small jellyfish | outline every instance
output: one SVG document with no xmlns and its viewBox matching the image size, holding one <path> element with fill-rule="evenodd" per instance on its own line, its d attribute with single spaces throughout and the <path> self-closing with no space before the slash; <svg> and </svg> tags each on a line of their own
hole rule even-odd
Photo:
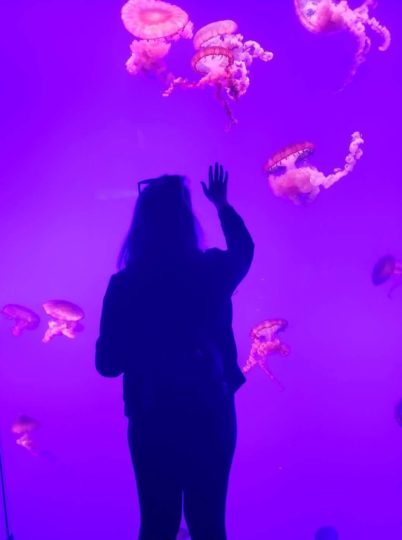
<svg viewBox="0 0 402 540">
<path fill-rule="evenodd" d="M 14 321 L 14 325 L 11 330 L 12 334 L 17 337 L 21 335 L 25 330 L 34 330 L 38 328 L 40 321 L 40 317 L 36 313 L 29 309 L 23 306 L 13 304 L 9 304 L 4 306 L 1 312 L 6 318 Z"/>
<path fill-rule="evenodd" d="M 290 351 L 289 347 L 281 342 L 278 333 L 285 330 L 288 325 L 287 321 L 283 319 L 272 319 L 263 322 L 254 327 L 251 333 L 252 344 L 249 357 L 242 371 L 245 375 L 255 367 L 258 366 L 267 374 L 271 381 L 275 383 L 283 390 L 283 386 L 276 378 L 271 371 L 268 365 L 268 360 L 271 355 L 275 354 L 288 355 Z"/>
<path fill-rule="evenodd" d="M 48 328 L 42 340 L 44 344 L 52 340 L 55 336 L 62 335 L 71 339 L 74 339 L 78 333 L 82 331 L 84 328 L 80 322 L 85 316 L 84 311 L 78 306 L 70 302 L 62 300 L 52 300 L 43 304 L 43 308 L 48 316 L 52 318 L 48 323 Z"/>
<path fill-rule="evenodd" d="M 295 6 L 297 15 L 302 23 L 309 31 L 314 33 L 344 31 L 348 31 L 353 34 L 357 41 L 357 49 L 347 83 L 354 76 L 358 68 L 364 61 L 371 47 L 371 40 L 366 31 L 368 26 L 373 31 L 381 36 L 383 42 L 379 47 L 379 51 L 385 51 L 389 48 L 391 41 L 391 35 L 388 29 L 380 24 L 377 19 L 371 16 L 370 9 L 376 7 L 376 0 L 367 0 L 359 7 L 352 9 L 347 0 L 295 0 Z"/>
<path fill-rule="evenodd" d="M 25 415 L 22 415 L 16 420 L 12 426 L 11 430 L 13 434 L 17 436 L 16 440 L 16 444 L 24 448 L 29 452 L 36 457 L 40 455 L 33 433 L 39 428 L 39 424 L 36 420 Z"/>
<path fill-rule="evenodd" d="M 332 527 L 325 526 L 317 530 L 315 535 L 314 540 L 339 540 L 339 535 L 336 529 Z"/>
<path fill-rule="evenodd" d="M 175 78 L 163 95 L 168 97 L 176 87 L 181 86 L 187 88 L 202 88 L 206 86 L 215 87 L 218 100 L 222 103 L 232 123 L 236 122 L 224 96 L 236 101 L 247 92 L 250 84 L 250 68 L 255 58 L 267 62 L 273 59 L 273 53 L 266 51 L 255 41 L 244 41 L 244 36 L 237 32 L 238 26 L 233 20 L 225 20 L 211 23 L 203 27 L 195 34 L 193 42 L 196 52 L 192 60 L 192 69 L 202 77 L 195 83 L 181 77 Z"/>
<path fill-rule="evenodd" d="M 388 294 L 390 298 L 394 290 L 398 287 L 402 285 L 402 262 L 396 260 L 395 256 L 388 255 L 381 258 L 375 265 L 372 272 L 372 281 L 374 285 L 378 286 L 383 284 L 388 281 L 395 281 L 391 288 Z"/>
<path fill-rule="evenodd" d="M 296 144 L 285 148 L 278 152 L 267 161 L 264 168 L 268 176 L 268 181 L 275 196 L 287 198 L 297 204 L 311 201 L 316 198 L 320 191 L 321 186 L 327 189 L 342 178 L 352 172 L 357 162 L 361 157 L 363 153 L 362 147 L 364 140 L 359 132 L 352 133 L 352 140 L 349 148 L 349 152 L 345 159 L 345 164 L 342 169 L 337 168 L 330 174 L 326 176 L 314 166 L 308 164 L 307 159 L 313 152 L 315 148 L 313 144 L 308 142 Z"/>
<path fill-rule="evenodd" d="M 166 72 L 165 60 L 171 48 L 172 43 L 182 38 L 191 39 L 193 35 L 193 25 L 185 11 L 178 7 L 162 0 L 130 0 L 123 6 L 121 15 L 124 26 L 135 38 L 131 45 L 131 56 L 126 64 L 128 72 L 133 75 L 152 72 L 161 75 Z"/>
</svg>

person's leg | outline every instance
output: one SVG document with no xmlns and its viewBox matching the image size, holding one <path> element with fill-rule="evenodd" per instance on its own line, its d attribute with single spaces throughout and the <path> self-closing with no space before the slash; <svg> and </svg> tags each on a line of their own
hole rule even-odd
<svg viewBox="0 0 402 540">
<path fill-rule="evenodd" d="M 197 412 L 193 415 L 194 419 L 193 428 L 189 430 L 190 435 L 186 451 L 186 467 L 184 479 L 184 511 L 187 524 L 189 528 L 192 540 L 226 540 L 225 514 L 227 493 L 230 470 L 236 443 L 236 419 L 233 399 L 228 399 L 212 411 Z"/>
<path fill-rule="evenodd" d="M 175 434 L 169 431 L 167 425 L 162 426 L 159 422 L 151 423 L 145 427 L 139 427 L 131 420 L 129 426 L 129 443 L 137 484 L 140 508 L 141 522 L 139 540 L 175 540 L 180 526 L 182 510 L 182 492 L 180 472 L 175 441 Z"/>
</svg>

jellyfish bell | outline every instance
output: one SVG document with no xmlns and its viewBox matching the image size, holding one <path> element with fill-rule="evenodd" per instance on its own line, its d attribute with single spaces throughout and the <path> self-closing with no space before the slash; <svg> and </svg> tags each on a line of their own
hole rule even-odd
<svg viewBox="0 0 402 540">
<path fill-rule="evenodd" d="M 130 0 L 122 7 L 122 20 L 125 27 L 134 37 L 144 40 L 167 39 L 179 39 L 180 37 L 191 38 L 193 26 L 187 13 L 179 7 L 161 0 Z"/>
<path fill-rule="evenodd" d="M 130 0 L 123 6 L 121 15 L 124 26 L 135 38 L 130 46 L 131 56 L 126 63 L 127 71 L 134 76 L 141 73 L 160 75 L 164 74 L 167 82 L 175 77 L 170 74 L 166 74 L 165 58 L 169 55 L 172 43 L 182 38 L 191 39 L 193 35 L 193 25 L 186 12 L 177 6 L 161 0 Z"/>
<path fill-rule="evenodd" d="M 271 188 L 274 194 L 279 197 L 287 198 L 298 204 L 302 202 L 307 202 L 315 198 L 320 190 L 311 179 L 315 174 L 316 169 L 311 166 L 306 166 L 307 160 L 315 151 L 315 145 L 310 142 L 303 142 L 288 146 L 274 154 L 266 163 L 264 168 L 268 176 L 268 180 Z"/>
<path fill-rule="evenodd" d="M 31 432 L 39 428 L 39 423 L 34 419 L 30 417 L 25 415 L 20 415 L 17 419 L 13 424 L 11 429 L 12 433 L 17 434 L 22 434 Z"/>
<path fill-rule="evenodd" d="M 298 168 L 315 150 L 315 145 L 310 142 L 303 142 L 288 146 L 275 153 L 272 157 L 269 158 L 264 167 L 264 170 L 269 174 L 276 174 L 284 168 L 286 169 L 293 168 Z"/>
<path fill-rule="evenodd" d="M 77 334 L 83 330 L 83 326 L 80 322 L 85 316 L 84 311 L 77 305 L 65 300 L 52 300 L 43 304 L 43 308 L 48 316 L 52 318 L 48 324 L 48 328 L 42 341 L 46 344 L 57 335 L 63 335 L 71 339 L 75 338 Z"/>
<path fill-rule="evenodd" d="M 2 308 L 1 313 L 8 319 L 14 321 L 14 325 L 11 330 L 12 334 L 16 337 L 20 336 L 26 329 L 31 331 L 37 329 L 40 323 L 40 317 L 34 312 L 28 308 L 20 305 L 14 304 L 7 304 Z"/>
<path fill-rule="evenodd" d="M 225 72 L 234 62 L 234 57 L 230 50 L 218 46 L 214 47 L 208 47 L 200 50 L 193 56 L 192 63 L 193 69 L 200 74 L 218 73 Z"/>
<path fill-rule="evenodd" d="M 198 30 L 193 39 L 193 43 L 196 50 L 200 49 L 201 47 L 205 47 L 210 46 L 211 41 L 219 43 L 223 36 L 228 35 L 234 34 L 238 31 L 238 26 L 236 22 L 231 20 L 224 20 L 220 21 L 213 22 L 205 26 Z"/>
<path fill-rule="evenodd" d="M 296 0 L 294 1 L 296 13 L 300 21 L 307 30 L 317 33 L 322 32 L 335 32 L 347 28 L 347 26 L 342 15 L 344 11 L 343 3 L 339 7 L 330 0 Z"/>
<path fill-rule="evenodd" d="M 252 339 L 257 339 L 272 340 L 273 338 L 278 332 L 286 330 L 288 326 L 288 321 L 284 319 L 271 319 L 263 322 L 258 325 L 252 329 L 251 335 Z"/>
</svg>

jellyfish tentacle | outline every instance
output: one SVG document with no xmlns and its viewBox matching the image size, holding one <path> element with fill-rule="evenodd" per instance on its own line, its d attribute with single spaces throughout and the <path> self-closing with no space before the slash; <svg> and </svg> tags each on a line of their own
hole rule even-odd
<svg viewBox="0 0 402 540">
<path fill-rule="evenodd" d="M 348 175 L 354 168 L 358 160 L 362 157 L 363 153 L 362 146 L 364 144 L 364 140 L 359 132 L 354 132 L 352 135 L 352 140 L 349 147 L 349 152 L 345 159 L 345 164 L 343 168 L 338 168 L 333 171 L 333 173 L 328 175 L 322 185 L 327 189 L 342 178 Z"/>
<path fill-rule="evenodd" d="M 384 52 L 390 47 L 392 38 L 391 34 L 388 28 L 381 24 L 375 17 L 370 17 L 367 22 L 371 29 L 378 34 L 383 38 L 383 43 L 377 48 L 382 52 Z"/>
</svg>

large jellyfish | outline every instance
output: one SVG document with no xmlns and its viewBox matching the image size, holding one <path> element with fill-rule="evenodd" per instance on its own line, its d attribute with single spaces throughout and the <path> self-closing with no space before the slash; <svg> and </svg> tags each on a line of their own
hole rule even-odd
<svg viewBox="0 0 402 540">
<path fill-rule="evenodd" d="M 122 18 L 124 26 L 135 38 L 131 45 L 131 56 L 126 64 L 127 69 L 130 74 L 148 73 L 153 72 L 161 76 L 166 70 L 165 59 L 170 51 L 172 43 L 182 38 L 191 39 L 193 35 L 193 25 L 185 11 L 178 7 L 162 0 L 130 0 L 122 7 Z"/>
<path fill-rule="evenodd" d="M 250 78 L 249 71 L 254 59 L 259 59 L 265 62 L 272 60 L 274 53 L 266 51 L 255 41 L 244 41 L 244 36 L 237 32 L 237 24 L 230 20 L 212 22 L 199 30 L 195 35 L 193 41 L 196 52 L 192 60 L 192 67 L 202 78 L 197 82 L 192 82 L 181 77 L 175 79 L 163 95 L 168 97 L 178 85 L 187 88 L 201 88 L 207 86 L 211 86 L 215 88 L 219 100 L 223 105 L 232 122 L 235 122 L 229 106 L 224 96 L 236 101 L 247 92 L 250 84 Z"/>
<path fill-rule="evenodd" d="M 22 415 L 16 420 L 12 426 L 11 430 L 14 435 L 16 435 L 16 444 L 23 447 L 29 452 L 36 457 L 40 455 L 37 445 L 35 440 L 34 433 L 39 427 L 39 423 L 34 419 L 24 415 Z"/>
<path fill-rule="evenodd" d="M 11 330 L 12 334 L 17 337 L 21 335 L 25 330 L 34 330 L 38 328 L 40 321 L 40 317 L 36 313 L 29 309 L 23 306 L 14 304 L 9 304 L 2 307 L 1 313 L 8 319 L 13 320 L 14 324 Z"/>
<path fill-rule="evenodd" d="M 375 265 L 372 272 L 372 281 L 374 285 L 378 286 L 383 284 L 388 281 L 394 281 L 389 292 L 389 296 L 391 297 L 393 291 L 398 287 L 402 285 L 402 262 L 398 261 L 393 255 L 388 255 L 381 258 Z"/>
<path fill-rule="evenodd" d="M 251 334 L 252 344 L 249 357 L 243 369 L 243 373 L 247 374 L 250 371 L 255 367 L 258 366 L 267 374 L 271 381 L 277 384 L 282 390 L 283 387 L 273 374 L 268 365 L 268 360 L 271 355 L 278 353 L 285 356 L 289 354 L 290 350 L 288 346 L 282 343 L 278 335 L 279 331 L 284 331 L 288 325 L 287 321 L 283 319 L 274 319 L 264 321 L 253 328 Z"/>
<path fill-rule="evenodd" d="M 320 187 L 328 188 L 351 172 L 363 154 L 362 147 L 364 140 L 359 132 L 352 133 L 352 140 L 349 148 L 349 152 L 345 160 L 345 164 L 343 168 L 337 168 L 327 176 L 315 167 L 307 163 L 307 159 L 313 152 L 315 148 L 313 144 L 308 142 L 298 144 L 287 147 L 278 152 L 268 160 L 265 166 L 265 170 L 268 175 L 268 180 L 273 192 L 276 196 L 290 199 L 297 204 L 310 201 L 316 198 L 320 191 Z"/>
<path fill-rule="evenodd" d="M 371 40 L 366 31 L 368 27 L 381 36 L 383 42 L 379 47 L 379 51 L 386 51 L 390 45 L 391 39 L 391 35 L 388 29 L 380 24 L 377 19 L 371 16 L 370 9 L 376 7 L 376 0 L 365 0 L 361 6 L 354 9 L 351 8 L 347 0 L 335 1 L 337 0 L 295 0 L 295 4 L 296 12 L 301 22 L 310 32 L 319 33 L 323 32 L 348 31 L 354 35 L 357 41 L 357 49 L 349 76 L 349 80 L 354 76 L 358 68 L 365 60 L 367 54 L 371 47 Z"/>
<path fill-rule="evenodd" d="M 53 319 L 49 321 L 47 330 L 42 341 L 46 344 L 56 336 L 63 335 L 73 340 L 79 332 L 83 330 L 83 326 L 80 322 L 84 317 L 84 311 L 78 306 L 70 302 L 62 300 L 52 300 L 43 304 L 43 307 L 47 315 Z"/>
</svg>

